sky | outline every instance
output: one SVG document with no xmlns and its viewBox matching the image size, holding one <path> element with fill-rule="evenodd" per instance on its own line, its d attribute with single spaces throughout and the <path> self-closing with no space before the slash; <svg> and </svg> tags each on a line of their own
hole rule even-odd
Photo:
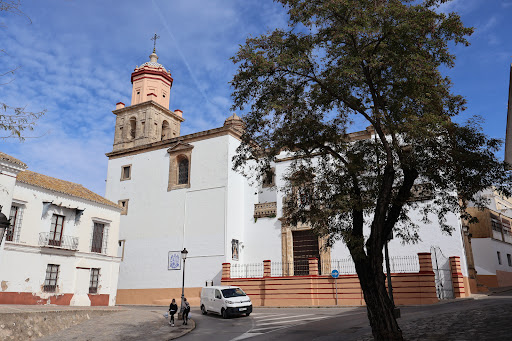
<svg viewBox="0 0 512 341">
<path fill-rule="evenodd" d="M 182 135 L 219 127 L 230 114 L 232 88 L 228 85 L 237 68 L 230 59 L 249 36 L 256 36 L 287 25 L 286 12 L 281 5 L 268 0 L 154 0 L 142 1 L 120 0 L 21 0 L 22 14 L 0 12 L 0 51 L 0 74 L 17 67 L 16 74 L 0 77 L 0 101 L 13 106 L 23 106 L 30 111 L 47 111 L 23 143 L 15 139 L 0 140 L 0 150 L 21 160 L 33 171 L 81 184 L 99 194 L 104 195 L 108 158 L 104 155 L 112 150 L 115 116 L 112 112 L 117 102 L 131 103 L 131 88 L 130 76 L 136 66 L 148 61 L 153 48 L 152 35 L 159 34 L 156 49 L 160 63 L 170 71 L 174 80 L 170 98 L 170 110 L 183 110 Z M 463 95 L 469 103 L 460 120 L 477 114 L 484 118 L 484 131 L 492 137 L 504 138 L 505 133 L 510 67 L 512 60 L 512 0 L 453 0 L 439 10 L 446 12 L 455 11 L 460 14 L 465 25 L 475 27 L 475 32 L 469 39 L 471 47 L 456 46 L 451 50 L 457 57 L 455 67 L 443 72 L 452 78 L 454 92 Z M 364 130 L 364 122 L 355 123 L 350 131 Z"/>
</svg>

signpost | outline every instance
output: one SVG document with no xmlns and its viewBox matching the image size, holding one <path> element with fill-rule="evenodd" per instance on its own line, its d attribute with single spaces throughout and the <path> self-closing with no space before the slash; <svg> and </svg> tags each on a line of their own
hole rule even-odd
<svg viewBox="0 0 512 341">
<path fill-rule="evenodd" d="M 339 276 L 339 271 L 335 269 L 333 271 L 332 269 L 331 275 L 334 279 L 336 291 L 336 305 L 338 305 L 338 300 L 337 283 L 337 279 Z"/>
</svg>

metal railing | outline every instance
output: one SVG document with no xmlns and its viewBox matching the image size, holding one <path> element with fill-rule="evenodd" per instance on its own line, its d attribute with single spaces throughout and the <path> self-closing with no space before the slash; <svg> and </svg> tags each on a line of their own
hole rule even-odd
<svg viewBox="0 0 512 341">
<path fill-rule="evenodd" d="M 254 218 L 269 217 L 275 217 L 277 210 L 276 212 L 277 205 L 276 207 L 276 202 L 271 202 L 269 203 L 255 204 L 254 207 Z"/>
<path fill-rule="evenodd" d="M 240 264 L 232 263 L 231 266 L 231 278 L 259 278 L 263 277 L 263 269 L 264 271 L 263 263 L 244 264 Z"/>
<path fill-rule="evenodd" d="M 70 250 L 77 250 L 78 248 L 79 237 L 67 236 L 64 235 L 60 236 L 57 234 L 47 232 L 43 232 L 39 234 L 39 241 L 38 246 L 53 247 Z"/>
<path fill-rule="evenodd" d="M 414 256 L 398 256 L 390 257 L 390 271 L 393 273 L 414 273 L 420 271 L 419 260 L 418 256 L 416 255 Z M 385 269 L 385 264 L 383 264 L 383 268 Z"/>
<path fill-rule="evenodd" d="M 299 260 L 292 262 L 271 262 L 270 267 L 270 277 L 296 276 L 302 276 L 309 275 L 309 260 Z M 329 275 L 333 269 L 338 270 L 340 275 L 352 275 L 356 274 L 355 264 L 351 258 L 336 259 L 323 263 L 319 261 L 318 268 L 320 275 Z M 417 255 L 414 256 L 398 256 L 390 257 L 390 273 L 415 273 L 420 271 L 419 259 Z M 231 278 L 259 278 L 263 277 L 264 267 L 263 263 L 239 264 L 235 263 L 231 265 Z M 383 263 L 383 271 L 386 271 L 385 261 Z"/>
<path fill-rule="evenodd" d="M 302 276 L 309 275 L 309 264 L 308 260 L 298 260 L 300 261 L 288 262 L 271 262 L 271 277 L 294 276 Z"/>
<path fill-rule="evenodd" d="M 343 275 L 356 274 L 355 264 L 351 258 L 347 258 L 343 259 L 339 259 L 331 260 L 330 263 L 330 268 L 328 269 L 323 269 L 328 271 L 329 273 L 333 270 L 338 270 L 340 275 Z"/>
</svg>

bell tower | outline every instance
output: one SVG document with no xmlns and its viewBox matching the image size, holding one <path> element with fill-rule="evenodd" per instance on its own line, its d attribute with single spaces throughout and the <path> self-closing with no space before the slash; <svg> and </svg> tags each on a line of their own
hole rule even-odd
<svg viewBox="0 0 512 341">
<path fill-rule="evenodd" d="M 173 79 L 170 72 L 165 69 L 162 65 L 158 63 L 158 57 L 154 49 L 153 52 L 149 57 L 150 61 L 143 64 L 139 67 L 136 67 L 134 71 L 131 75 L 132 89 L 132 96 L 131 105 L 133 105 L 152 100 L 166 108 L 169 108 L 169 96 L 173 81 Z"/>
<path fill-rule="evenodd" d="M 183 112 L 179 110 L 169 111 L 169 101 L 170 93 L 173 82 L 170 71 L 166 70 L 158 61 L 155 45 L 148 62 L 136 67 L 131 75 L 132 89 L 131 105 L 127 107 L 122 102 L 116 103 L 116 108 L 113 112 L 116 116 L 116 128 L 114 139 L 113 151 L 119 151 L 177 137 L 180 135 L 180 126 L 183 121 Z M 157 35 L 152 38 L 156 43 Z"/>
</svg>

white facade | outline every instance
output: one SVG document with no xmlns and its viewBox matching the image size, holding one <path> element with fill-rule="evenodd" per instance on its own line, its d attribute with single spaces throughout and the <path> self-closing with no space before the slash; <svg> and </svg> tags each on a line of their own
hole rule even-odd
<svg viewBox="0 0 512 341">
<path fill-rule="evenodd" d="M 119 289 L 149 289 L 170 287 L 181 288 L 182 272 L 175 270 L 168 270 L 168 252 L 179 251 L 186 247 L 188 251 L 185 285 L 189 287 L 201 287 L 209 280 L 220 284 L 221 272 L 221 264 L 231 260 L 231 239 L 242 240 L 244 220 L 252 214 L 246 205 L 245 195 L 248 188 L 245 179 L 239 174 L 231 170 L 230 159 L 239 140 L 228 134 L 189 143 L 193 146 L 190 164 L 190 187 L 168 191 L 169 171 L 169 155 L 166 148 L 128 156 L 110 159 L 108 168 L 106 197 L 114 201 L 128 199 L 127 214 L 121 216 L 120 239 L 122 243 L 120 254 L 124 254 L 120 272 Z M 131 179 L 121 181 L 120 177 L 122 166 L 131 164 Z"/>
<path fill-rule="evenodd" d="M 11 232 L 4 238 L 0 252 L 0 277 L 1 281 L 0 303 L 9 304 L 50 304 L 87 306 L 92 305 L 115 305 L 119 265 L 119 258 L 117 257 L 120 208 L 79 185 L 27 171 L 17 174 L 17 181 L 10 195 L 12 203 L 6 216 L 10 217 L 12 226 Z M 2 192 L 1 199 L 5 201 L 5 197 Z"/>
<path fill-rule="evenodd" d="M 283 262 L 294 261 L 290 229 L 281 224 L 283 196 L 276 188 L 280 188 L 290 161 L 283 160 L 274 164 L 276 187 L 253 186 L 249 180 L 233 170 L 232 160 L 240 143 L 243 123 L 236 115 L 229 117 L 223 127 L 184 136 L 170 136 L 159 132 L 158 118 L 148 108 L 156 105 L 152 99 L 113 111 L 118 121 L 135 120 L 131 134 L 126 134 L 129 126 L 117 124 L 113 151 L 109 154 L 106 197 L 114 202 L 123 203 L 126 211 L 121 215 L 120 244 L 118 255 L 122 257 L 120 265 L 118 304 L 167 304 L 170 299 L 181 295 L 183 269 L 170 269 L 168 255 L 187 248 L 185 283 L 185 294 L 193 304 L 198 304 L 200 288 L 207 283 L 220 284 L 222 273 L 222 263 L 262 265 L 262 261 Z M 390 241 L 390 256 L 414 256 L 418 253 L 435 251 L 440 268 L 450 268 L 448 257 L 460 256 L 463 275 L 468 276 L 459 215 L 453 214 L 447 215 L 447 223 L 453 227 L 452 235 L 443 234 L 435 222 L 427 226 L 420 222 L 419 209 L 410 213 L 420 226 L 418 243 L 404 245 L 397 239 Z M 349 258 L 350 254 L 343 243 L 339 242 L 329 250 L 320 251 L 323 261 Z M 159 106 L 159 115 L 174 117 L 168 108 Z M 259 216 L 256 211 L 270 208 Z M 138 144 L 132 141 L 148 141 Z"/>
</svg>

